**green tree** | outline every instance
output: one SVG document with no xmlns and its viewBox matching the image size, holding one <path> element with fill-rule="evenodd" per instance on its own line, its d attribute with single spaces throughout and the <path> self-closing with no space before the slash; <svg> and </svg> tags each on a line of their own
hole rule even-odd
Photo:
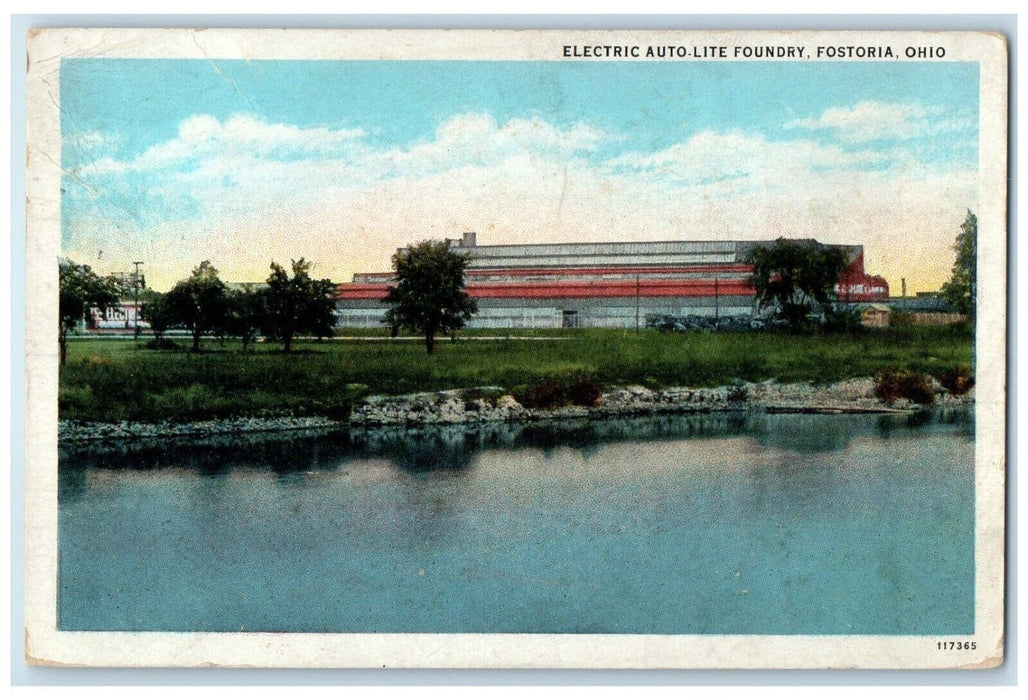
<svg viewBox="0 0 1028 700">
<path fill-rule="evenodd" d="M 293 338 L 299 333 L 308 333 L 319 338 L 331 336 L 335 319 L 334 284 L 330 279 L 314 279 L 309 275 L 314 263 L 302 259 L 291 261 L 292 277 L 281 265 L 271 262 L 272 273 L 267 280 L 267 287 L 260 291 L 263 298 L 263 320 L 261 327 L 269 338 L 282 341 L 284 353 L 291 352 Z"/>
<path fill-rule="evenodd" d="M 754 247 L 746 261 L 754 267 L 751 281 L 755 288 L 758 307 L 762 309 L 773 309 L 777 315 L 787 321 L 791 329 L 798 330 L 806 325 L 808 315 L 817 305 L 830 314 L 835 300 L 835 287 L 848 263 L 848 256 L 843 248 L 825 246 L 813 241 L 796 241 L 779 238 L 773 244 Z"/>
<path fill-rule="evenodd" d="M 167 295 L 151 290 L 145 290 L 141 299 L 140 318 L 148 323 L 155 338 L 155 344 L 158 348 L 163 344 L 165 332 L 176 322 L 167 301 Z"/>
<path fill-rule="evenodd" d="M 951 279 L 942 285 L 941 295 L 960 312 L 974 319 L 976 312 L 976 264 L 977 218 L 975 214 L 968 210 L 960 231 L 953 246 L 957 256 L 952 269 Z"/>
<path fill-rule="evenodd" d="M 227 288 L 219 278 L 217 269 L 208 261 L 203 261 L 198 267 L 194 268 L 189 278 L 178 282 L 167 294 L 165 299 L 172 322 L 180 324 L 190 331 L 192 338 L 192 352 L 200 351 L 200 339 L 205 334 L 219 334 L 223 332 L 227 307 Z"/>
<path fill-rule="evenodd" d="M 241 339 L 244 352 L 259 336 L 266 316 L 265 296 L 260 292 L 251 289 L 249 285 L 244 285 L 243 289 L 229 290 L 227 300 L 227 310 L 225 324 L 225 331 L 227 335 Z"/>
<path fill-rule="evenodd" d="M 60 364 L 65 364 L 67 355 L 67 336 L 79 322 L 85 321 L 86 313 L 92 308 L 98 308 L 102 311 L 119 303 L 121 296 L 121 287 L 113 278 L 103 278 L 93 272 L 89 266 L 77 264 L 67 259 L 59 259 L 59 340 Z"/>
<path fill-rule="evenodd" d="M 386 314 L 386 323 L 395 328 L 402 326 L 423 336 L 428 354 L 434 353 L 435 335 L 460 330 L 477 310 L 477 304 L 466 294 L 464 276 L 469 259 L 468 255 L 455 252 L 444 242 L 424 241 L 399 251 L 391 258 L 397 284 L 390 288 L 386 301 L 392 306 Z"/>
</svg>

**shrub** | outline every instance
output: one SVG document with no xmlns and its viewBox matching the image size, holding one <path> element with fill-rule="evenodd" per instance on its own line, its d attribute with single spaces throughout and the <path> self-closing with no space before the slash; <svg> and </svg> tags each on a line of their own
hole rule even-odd
<svg viewBox="0 0 1028 700">
<path fill-rule="evenodd" d="M 740 382 L 736 382 L 728 389 L 727 396 L 727 401 L 735 403 L 745 402 L 749 397 L 749 391 L 747 386 Z"/>
<path fill-rule="evenodd" d="M 570 405 L 587 406 L 596 406 L 602 395 L 602 386 L 587 375 L 568 378 L 551 379 L 531 385 L 518 387 L 512 391 L 515 398 L 522 406 L 532 409 L 546 409 Z"/>
<path fill-rule="evenodd" d="M 602 395 L 602 389 L 600 385 L 589 377 L 580 377 L 571 383 L 568 392 L 570 401 L 573 405 L 584 406 L 597 406 Z"/>
<path fill-rule="evenodd" d="M 975 380 L 969 367 L 963 366 L 960 366 L 947 370 L 938 375 L 938 379 L 941 384 L 951 395 L 958 396 L 966 394 L 975 385 Z"/>
<path fill-rule="evenodd" d="M 859 309 L 840 306 L 826 308 L 825 315 L 825 322 L 824 326 L 827 331 L 835 332 L 858 333 L 864 332 L 866 329 L 863 324 L 861 314 Z"/>
<path fill-rule="evenodd" d="M 876 376 L 875 394 L 883 401 L 889 404 L 903 397 L 921 405 L 931 405 L 934 401 L 934 392 L 931 380 L 927 375 L 907 370 L 892 369 L 884 371 Z"/>
<path fill-rule="evenodd" d="M 565 397 L 561 395 L 560 386 L 556 381 L 550 380 L 532 385 L 515 388 L 513 394 L 516 400 L 523 406 L 530 409 L 543 408 L 550 408 L 567 404 Z"/>
</svg>

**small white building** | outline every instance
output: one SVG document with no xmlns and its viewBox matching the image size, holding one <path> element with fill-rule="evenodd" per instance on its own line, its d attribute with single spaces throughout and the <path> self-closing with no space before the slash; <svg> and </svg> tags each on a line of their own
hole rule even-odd
<svg viewBox="0 0 1028 700">
<path fill-rule="evenodd" d="M 862 326 L 873 328 L 883 328 L 889 326 L 889 317 L 891 311 L 889 307 L 881 304 L 869 304 L 860 310 L 860 315 Z"/>
<path fill-rule="evenodd" d="M 109 306 L 103 311 L 96 307 L 89 309 L 89 322 L 87 326 L 87 330 L 125 330 L 134 331 L 136 327 L 138 308 L 135 301 L 123 301 L 115 306 Z M 150 325 L 139 317 L 137 326 L 141 329 L 149 329 Z"/>
</svg>

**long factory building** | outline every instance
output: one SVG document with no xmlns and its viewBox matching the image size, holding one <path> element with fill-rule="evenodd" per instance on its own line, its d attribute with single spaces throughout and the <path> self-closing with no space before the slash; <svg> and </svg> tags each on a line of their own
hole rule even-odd
<svg viewBox="0 0 1028 700">
<path fill-rule="evenodd" d="M 462 238 L 448 241 L 452 248 L 470 256 L 466 276 L 466 292 L 477 301 L 478 311 L 468 324 L 469 328 L 513 328 L 634 327 L 649 315 L 728 317 L 752 317 L 755 313 L 755 291 L 749 280 L 753 268 L 745 262 L 752 249 L 768 241 L 686 241 L 477 245 L 475 233 L 465 233 Z M 337 287 L 337 327 L 384 327 L 385 297 L 394 281 L 392 272 L 355 274 L 352 282 Z M 836 289 L 840 301 L 854 303 L 888 302 L 889 287 L 884 278 L 865 274 L 862 245 L 844 245 L 850 261 Z M 823 245 L 806 238 L 810 245 Z"/>
</svg>

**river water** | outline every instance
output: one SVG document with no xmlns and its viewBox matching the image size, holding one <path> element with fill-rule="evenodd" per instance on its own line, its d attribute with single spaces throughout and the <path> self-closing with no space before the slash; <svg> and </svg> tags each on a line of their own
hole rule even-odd
<svg viewBox="0 0 1028 700">
<path fill-rule="evenodd" d="M 252 437 L 231 441 L 112 445 L 101 451 L 61 450 L 58 625 L 65 630 L 751 634 L 966 634 L 974 630 L 974 497 L 972 416 L 966 412 L 912 416 L 708 415 L 519 426 Z"/>
</svg>

